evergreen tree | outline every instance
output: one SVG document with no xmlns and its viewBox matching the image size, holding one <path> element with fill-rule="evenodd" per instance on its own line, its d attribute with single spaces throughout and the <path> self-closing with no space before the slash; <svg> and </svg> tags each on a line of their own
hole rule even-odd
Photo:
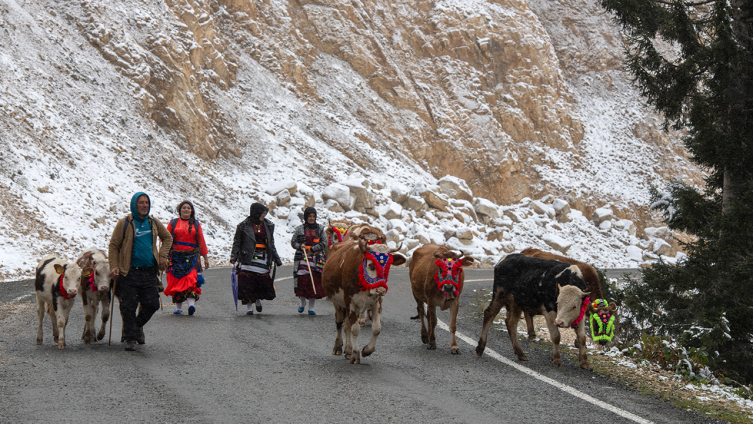
<svg viewBox="0 0 753 424">
<path fill-rule="evenodd" d="M 686 346 L 706 347 L 712 366 L 727 376 L 753 382 L 753 208 L 753 37 L 753 0 L 601 0 L 602 6 L 613 15 L 625 34 L 626 64 L 642 94 L 665 117 L 665 126 L 687 131 L 683 141 L 694 161 L 708 172 L 705 188 L 697 189 L 676 180 L 664 190 L 652 189 L 652 207 L 661 211 L 669 228 L 695 236 L 695 240 L 684 245 L 689 257 L 675 267 L 661 262 L 643 273 L 643 281 L 632 287 L 632 301 L 627 301 L 640 319 L 650 323 L 655 332 L 675 337 Z"/>
</svg>

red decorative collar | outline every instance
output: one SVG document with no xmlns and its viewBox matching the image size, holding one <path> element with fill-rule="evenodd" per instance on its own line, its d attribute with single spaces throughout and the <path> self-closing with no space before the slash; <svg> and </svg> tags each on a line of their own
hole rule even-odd
<svg viewBox="0 0 753 424">
<path fill-rule="evenodd" d="M 75 298 L 75 294 L 69 296 L 67 292 L 64 288 L 63 286 L 63 282 L 64 274 L 61 274 L 58 281 L 58 289 L 60 292 L 62 297 L 68 300 Z"/>
<path fill-rule="evenodd" d="M 580 313 L 578 317 L 571 325 L 573 327 L 577 327 L 583 319 L 584 318 L 587 307 L 587 306 L 590 302 L 590 297 L 587 297 L 583 300 Z"/>
<path fill-rule="evenodd" d="M 442 291 L 445 284 L 451 284 L 455 286 L 455 296 L 459 295 L 460 287 L 460 276 L 463 272 L 462 265 L 462 260 L 447 258 L 445 259 L 438 259 L 434 262 L 438 267 L 437 273 L 435 274 L 434 279 L 439 290 Z M 445 297 L 447 297 L 447 293 L 445 291 Z"/>
<path fill-rule="evenodd" d="M 90 272 L 88 280 L 89 284 L 89 290 L 93 292 L 98 291 L 98 289 L 94 281 L 94 272 Z"/>
<path fill-rule="evenodd" d="M 393 261 L 393 255 L 388 253 L 366 252 L 364 257 L 359 274 L 359 282 L 361 287 L 361 291 L 367 291 L 379 287 L 383 287 L 388 291 L 387 280 L 390 267 Z M 375 268 L 377 276 L 374 278 L 369 277 L 368 273 L 367 273 L 368 261 L 371 261 Z"/>
</svg>

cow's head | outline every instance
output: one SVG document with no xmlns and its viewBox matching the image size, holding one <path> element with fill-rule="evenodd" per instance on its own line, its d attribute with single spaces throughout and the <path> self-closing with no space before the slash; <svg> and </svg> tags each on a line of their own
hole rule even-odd
<svg viewBox="0 0 753 424">
<path fill-rule="evenodd" d="M 100 291 L 105 292 L 109 290 L 110 276 L 109 277 L 110 272 L 109 263 L 106 259 L 101 259 L 97 260 L 93 257 L 91 260 L 90 266 L 83 268 L 82 273 L 82 278 L 84 281 L 84 287 L 92 291 Z"/>
<path fill-rule="evenodd" d="M 54 268 L 58 276 L 55 283 L 62 296 L 67 299 L 71 299 L 75 297 L 78 291 L 78 286 L 82 272 L 80 267 L 75 264 L 67 264 L 63 265 L 59 264 L 54 264 Z"/>
<path fill-rule="evenodd" d="M 602 345 L 605 345 L 610 342 L 614 336 L 617 305 L 613 302 L 608 303 L 603 299 L 596 299 L 588 304 L 587 309 L 590 316 L 590 327 L 592 339 Z"/>
<path fill-rule="evenodd" d="M 383 296 L 388 291 L 387 281 L 391 265 L 403 265 L 406 261 L 405 256 L 397 252 L 401 246 L 391 250 L 386 244 L 379 243 L 377 239 L 369 239 L 361 237 L 358 243 L 358 247 L 363 256 L 362 264 L 359 270 L 359 280 L 362 291 L 368 291 L 373 295 Z"/>
<path fill-rule="evenodd" d="M 438 288 L 444 295 L 445 299 L 452 300 L 459 296 L 461 288 L 461 283 L 462 267 L 470 265 L 474 262 L 474 258 L 467 256 L 461 256 L 449 250 L 442 249 L 434 254 L 435 262 L 438 268 L 434 278 Z"/>
<path fill-rule="evenodd" d="M 558 285 L 557 312 L 555 323 L 558 327 L 563 328 L 577 327 L 584 318 L 587 305 L 590 300 L 588 296 L 591 292 L 584 292 L 576 286 L 570 285 L 563 287 Z"/>
<path fill-rule="evenodd" d="M 335 244 L 344 241 L 352 222 L 345 220 L 337 220 L 335 221 L 330 221 L 328 225 L 327 231 L 329 235 L 328 240 L 329 245 Z"/>
</svg>

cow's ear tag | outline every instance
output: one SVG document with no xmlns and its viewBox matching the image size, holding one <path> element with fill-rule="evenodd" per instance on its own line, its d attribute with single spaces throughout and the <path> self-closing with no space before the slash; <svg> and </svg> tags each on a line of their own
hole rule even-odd
<svg viewBox="0 0 753 424">
<path fill-rule="evenodd" d="M 55 270 L 58 275 L 63 273 L 61 272 L 64 271 L 60 268 L 56 268 Z"/>
</svg>

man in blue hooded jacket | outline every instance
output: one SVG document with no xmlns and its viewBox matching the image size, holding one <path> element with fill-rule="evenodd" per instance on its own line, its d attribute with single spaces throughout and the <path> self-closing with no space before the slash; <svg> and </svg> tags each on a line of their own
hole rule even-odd
<svg viewBox="0 0 753 424">
<path fill-rule="evenodd" d="M 159 308 L 159 271 L 164 271 L 167 266 L 167 256 L 172 244 L 172 236 L 158 219 L 149 215 L 151 205 L 149 195 L 139 191 L 131 198 L 131 214 L 117 222 L 109 243 L 109 260 L 112 278 L 116 279 L 121 294 L 120 309 L 123 319 L 123 337 L 127 344 L 125 350 L 134 351 L 136 344 L 145 344 L 143 327 Z M 157 237 L 162 241 L 161 248 L 157 248 Z M 139 304 L 141 305 L 138 315 L 135 314 Z"/>
</svg>

